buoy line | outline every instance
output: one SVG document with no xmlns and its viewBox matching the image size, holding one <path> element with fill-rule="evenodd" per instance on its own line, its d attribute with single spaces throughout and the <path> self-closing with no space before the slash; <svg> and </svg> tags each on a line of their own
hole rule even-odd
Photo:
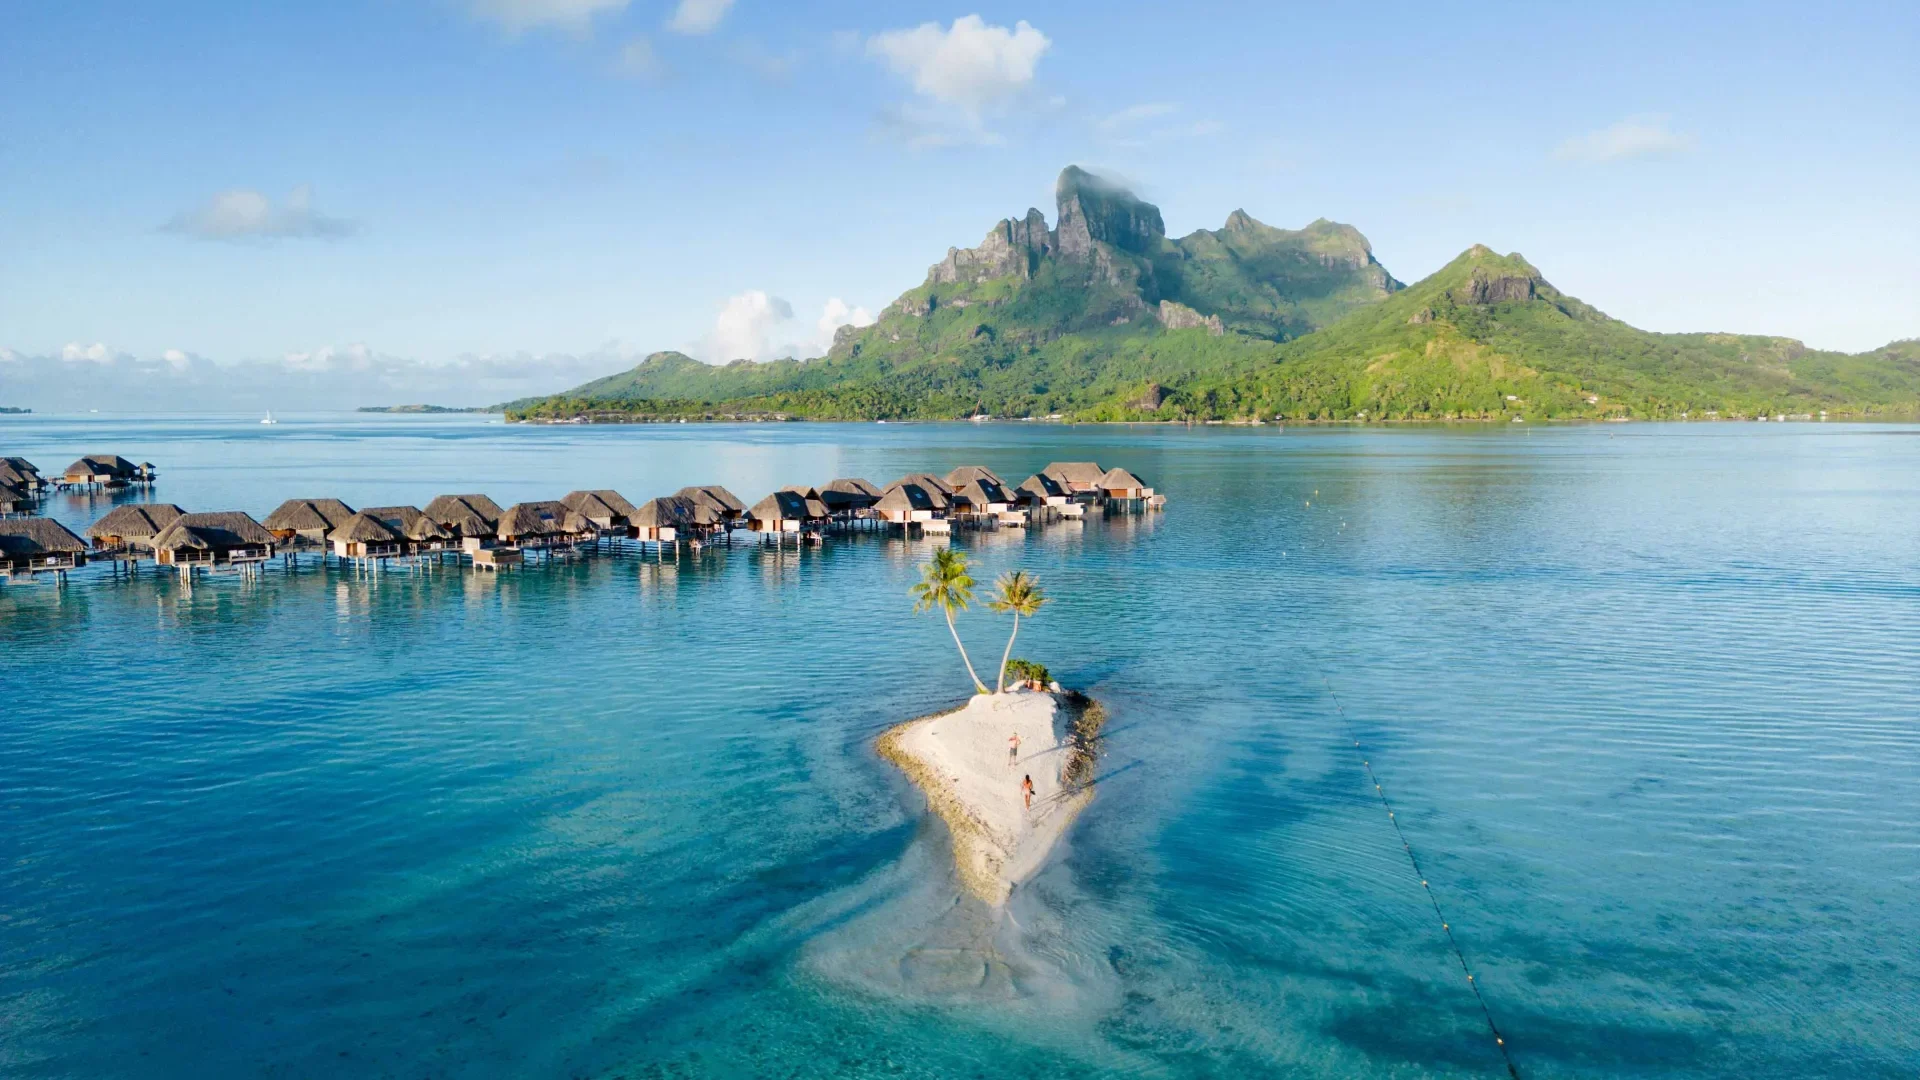
<svg viewBox="0 0 1920 1080">
<path fill-rule="evenodd" d="M 1379 781 L 1351 719 L 1346 712 L 1326 673 L 1326 667 L 1312 651 L 1304 648 L 1319 670 L 1325 690 L 1341 720 L 1361 762 L 1366 775 L 1387 815 L 1414 872 L 1434 911 L 1444 936 L 1466 979 L 1469 988 L 1482 1011 L 1486 1025 L 1513 1080 L 1520 1080 L 1520 1073 L 1461 946 L 1457 940 L 1413 848 L 1398 820 L 1392 804 Z"/>
</svg>

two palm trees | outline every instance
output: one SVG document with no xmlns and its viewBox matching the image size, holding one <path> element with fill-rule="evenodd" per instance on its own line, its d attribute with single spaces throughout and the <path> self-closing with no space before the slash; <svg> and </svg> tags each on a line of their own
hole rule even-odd
<svg viewBox="0 0 1920 1080">
<path fill-rule="evenodd" d="M 969 675 L 981 695 L 990 692 L 978 676 L 958 636 L 954 621 L 955 611 L 966 610 L 973 598 L 974 579 L 969 575 L 965 555 L 948 548 L 936 552 L 932 560 L 923 567 L 923 579 L 912 587 L 916 613 L 937 608 L 942 611 Z M 1014 615 L 1013 630 L 1006 647 L 997 677 L 995 693 L 1004 691 L 1005 674 L 1021 618 L 1034 616 L 1048 601 L 1035 578 L 1022 570 L 1002 575 L 995 583 L 994 593 L 987 603 L 989 609 Z"/>
</svg>

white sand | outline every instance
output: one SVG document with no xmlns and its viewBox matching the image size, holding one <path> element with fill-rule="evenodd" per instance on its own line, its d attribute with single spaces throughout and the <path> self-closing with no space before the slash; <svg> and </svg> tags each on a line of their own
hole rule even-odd
<svg viewBox="0 0 1920 1080">
<path fill-rule="evenodd" d="M 930 808 L 944 818 L 952 833 L 956 867 L 966 888 L 990 905 L 1004 904 L 1013 887 L 1038 872 L 1054 844 L 1093 795 L 1090 787 L 1069 790 L 1062 783 L 1070 752 L 1065 716 L 1052 694 L 1021 690 L 975 697 L 960 710 L 899 725 L 885 734 L 878 744 L 880 752 L 901 767 L 927 795 Z M 1035 790 L 1030 811 L 1023 804 L 1021 780 L 1031 775 Z M 1017 732 L 1021 741 L 1017 758 L 1009 762 L 1009 736 Z"/>
</svg>

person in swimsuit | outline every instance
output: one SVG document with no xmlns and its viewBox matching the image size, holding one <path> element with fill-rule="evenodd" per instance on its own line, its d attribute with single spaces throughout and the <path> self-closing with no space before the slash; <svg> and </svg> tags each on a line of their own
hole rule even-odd
<svg viewBox="0 0 1920 1080">
<path fill-rule="evenodd" d="M 1016 763 L 1018 756 L 1020 742 L 1019 733 L 1015 732 L 1009 736 L 1008 744 L 1009 748 L 1008 755 L 1008 766 L 1011 767 Z"/>
<path fill-rule="evenodd" d="M 1030 775 L 1023 777 L 1022 788 L 1024 796 L 1025 808 L 1030 810 L 1034 791 L 1034 785 Z"/>
</svg>

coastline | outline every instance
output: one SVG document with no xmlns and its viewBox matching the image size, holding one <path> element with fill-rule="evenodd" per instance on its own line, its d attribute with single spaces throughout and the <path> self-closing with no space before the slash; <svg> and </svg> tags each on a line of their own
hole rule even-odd
<svg viewBox="0 0 1920 1080">
<path fill-rule="evenodd" d="M 954 867 L 963 889 L 992 907 L 1003 906 L 1016 887 L 1032 877 L 1044 864 L 1053 847 L 1094 796 L 1092 781 L 1072 779 L 1082 774 L 1070 708 L 1054 693 L 1014 690 L 999 694 L 977 695 L 955 710 L 910 720 L 888 729 L 875 742 L 876 751 L 908 777 L 927 799 L 928 808 L 947 825 L 952 841 Z M 1035 791 L 1031 810 L 1022 805 L 1019 784 L 1022 777 L 1032 777 Z M 1008 736 L 1017 731 L 1022 739 L 1018 759 L 1008 763 Z"/>
</svg>

